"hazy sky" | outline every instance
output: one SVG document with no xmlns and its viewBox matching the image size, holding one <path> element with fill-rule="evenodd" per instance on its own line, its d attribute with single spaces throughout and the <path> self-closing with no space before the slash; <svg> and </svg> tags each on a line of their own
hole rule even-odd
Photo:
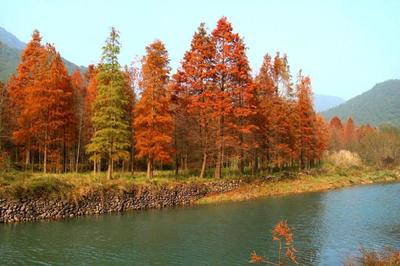
<svg viewBox="0 0 400 266">
<path fill-rule="evenodd" d="M 43 42 L 52 42 L 65 58 L 81 66 L 99 62 L 101 48 L 107 36 L 111 26 L 117 27 L 121 34 L 122 52 L 119 60 L 123 64 L 128 64 L 138 55 L 143 55 L 145 46 L 156 39 L 161 39 L 165 43 L 170 55 L 172 69 L 177 69 L 185 51 L 189 48 L 192 35 L 201 22 L 205 22 L 208 28 L 212 30 L 221 16 L 227 16 L 234 28 L 244 39 L 248 49 L 248 57 L 254 73 L 256 74 L 265 53 L 273 54 L 277 51 L 288 54 L 293 76 L 301 68 L 303 72 L 311 76 L 315 93 L 334 95 L 349 98 L 369 89 L 377 82 L 400 77 L 400 0 L 370 1 L 323 1 L 280 0 L 275 1 L 261 0 L 231 0 L 171 1 L 165 0 L 139 1 L 95 0 L 91 1 L 77 0 L 37 0 L 33 1 L 3 0 L 1 4 L 0 25 L 23 41 L 28 42 L 33 29 L 38 28 L 43 36 Z"/>
</svg>

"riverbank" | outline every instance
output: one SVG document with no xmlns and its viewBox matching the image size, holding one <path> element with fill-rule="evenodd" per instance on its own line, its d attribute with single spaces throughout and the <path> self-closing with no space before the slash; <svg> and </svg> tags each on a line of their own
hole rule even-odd
<svg viewBox="0 0 400 266">
<path fill-rule="evenodd" d="M 25 221 L 35 221 L 49 219 L 61 219 L 87 215 L 95 215 L 109 213 L 120 213 L 131 210 L 180 206 L 191 204 L 206 204 L 230 201 L 241 201 L 263 197 L 320 191 L 361 184 L 367 184 L 389 182 L 400 180 L 400 174 L 397 170 L 351 169 L 334 169 L 325 167 L 304 172 L 283 172 L 261 177 L 241 179 L 231 177 L 219 180 L 209 178 L 201 179 L 193 177 L 172 177 L 170 172 L 160 172 L 158 177 L 150 180 L 146 179 L 140 175 L 133 176 L 126 173 L 120 173 L 114 180 L 107 180 L 104 175 L 82 174 L 49 174 L 45 175 L 38 173 L 4 173 L 0 175 L 0 223 L 9 223 Z"/>
<path fill-rule="evenodd" d="M 208 204 L 225 202 L 230 201 L 242 201 L 266 197 L 284 195 L 295 194 L 309 192 L 315 192 L 335 189 L 357 185 L 362 185 L 378 183 L 383 183 L 400 181 L 400 172 L 396 170 L 386 170 L 364 169 L 349 169 L 345 170 L 331 169 L 325 169 L 320 173 L 312 171 L 309 173 L 297 173 L 296 178 L 290 178 L 277 181 L 272 180 L 268 183 L 263 179 L 258 179 L 251 183 L 245 183 L 236 189 L 225 193 L 211 193 L 197 200 L 195 204 Z"/>
<path fill-rule="evenodd" d="M 9 223 L 44 220 L 55 220 L 87 215 L 96 215 L 110 213 L 120 213 L 132 210 L 138 210 L 154 208 L 160 208 L 187 205 L 200 198 L 210 193 L 224 193 L 237 188 L 241 185 L 243 181 L 236 179 L 231 180 L 224 180 L 209 182 L 178 182 L 162 184 L 134 184 L 129 187 L 95 186 L 84 188 L 77 195 L 77 191 L 73 191 L 72 195 L 66 195 L 65 191 L 57 196 L 54 191 L 50 194 L 46 194 L 33 196 L 29 196 L 22 198 L 0 198 L 0 223 Z"/>
</svg>

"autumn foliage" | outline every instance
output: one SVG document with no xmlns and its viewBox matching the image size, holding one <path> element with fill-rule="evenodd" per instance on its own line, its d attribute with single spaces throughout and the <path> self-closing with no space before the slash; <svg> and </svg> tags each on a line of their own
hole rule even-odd
<svg viewBox="0 0 400 266">
<path fill-rule="evenodd" d="M 353 150 L 356 144 L 357 144 L 365 137 L 371 133 L 375 132 L 377 129 L 368 124 L 357 127 L 350 116 L 346 122 L 347 123 L 343 123 L 339 117 L 335 116 L 330 120 L 328 128 L 329 136 L 329 150 L 333 151 L 346 150 Z"/>
<path fill-rule="evenodd" d="M 258 255 L 254 250 L 250 256 L 250 263 L 256 264 L 281 265 L 288 265 L 289 263 L 298 264 L 297 260 L 295 255 L 297 251 L 294 246 L 294 238 L 292 228 L 289 227 L 288 222 L 283 220 L 276 224 L 272 232 L 272 240 L 278 244 L 277 257 L 276 262 L 267 259 L 266 257 Z"/>
<path fill-rule="evenodd" d="M 174 76 L 172 84 L 175 125 L 176 170 L 180 169 L 184 171 L 188 165 L 193 166 L 203 177 L 207 167 L 214 169 L 214 176 L 219 179 L 222 175 L 222 169 L 237 169 L 241 175 L 250 167 L 252 173 L 256 174 L 260 171 L 269 171 L 296 166 L 303 168 L 313 166 L 319 162 L 327 145 L 326 126 L 322 118 L 317 115 L 313 108 L 310 78 L 300 74 L 298 82 L 294 87 L 292 80 L 286 55 L 282 56 L 278 53 L 273 59 L 267 54 L 257 78 L 252 79 L 243 39 L 233 31 L 232 25 L 224 17 L 219 20 L 215 29 L 208 35 L 202 23 L 194 35 L 190 50 L 186 52 L 180 68 Z"/>
<path fill-rule="evenodd" d="M 147 176 L 152 178 L 153 174 L 154 161 L 160 161 L 166 163 L 171 160 L 172 148 L 172 140 L 173 122 L 169 105 L 170 97 L 167 90 L 169 69 L 168 62 L 169 64 L 168 54 L 162 41 L 155 41 L 146 48 L 147 55 L 142 59 L 142 77 L 141 86 L 143 89 L 141 97 L 136 106 L 135 111 L 136 115 L 134 124 L 137 155 L 138 158 L 145 158 L 147 162 Z"/>
<path fill-rule="evenodd" d="M 0 111 L 10 110 L 10 118 L 0 117 L 1 149 L 14 159 L 17 168 L 48 171 L 82 171 L 92 169 L 96 172 L 107 168 L 111 179 L 114 166 L 124 171 L 147 168 L 149 178 L 153 176 L 153 170 L 157 167 L 175 168 L 176 174 L 194 172 L 201 177 L 210 176 L 221 178 L 227 173 L 256 175 L 286 168 L 308 168 L 318 164 L 331 139 L 329 147 L 341 148 L 357 140 L 358 134 L 354 124 L 348 122 L 346 127 L 335 121 L 328 127 L 322 118 L 317 115 L 313 107 L 311 78 L 300 72 L 293 82 L 287 56 L 278 53 L 274 56 L 266 55 L 258 74 L 253 78 L 243 38 L 237 33 L 226 17 L 222 17 L 210 33 L 202 23 L 193 36 L 190 46 L 175 74 L 170 75 L 168 52 L 161 41 L 156 41 L 147 46 L 139 68 L 120 67 L 118 59 L 120 48 L 118 31 L 113 28 L 105 44 L 101 61 L 97 66 L 91 65 L 84 72 L 76 70 L 69 75 L 60 56 L 52 45 L 42 45 L 39 31 L 34 31 L 32 38 L 21 55 L 21 61 L 16 71 L 2 91 Z"/>
<path fill-rule="evenodd" d="M 25 154 L 26 165 L 30 162 L 34 163 L 36 161 L 42 164 L 43 171 L 46 172 L 48 167 L 48 161 L 54 170 L 60 170 L 62 161 L 64 170 L 66 166 L 67 149 L 71 147 L 74 138 L 72 128 L 76 120 L 75 114 L 73 111 L 73 92 L 68 74 L 60 55 L 53 46 L 49 45 L 43 46 L 40 42 L 41 38 L 38 31 L 34 31 L 32 40 L 27 46 L 22 55 L 21 62 L 17 69 L 17 73 L 11 79 L 9 85 L 11 104 L 15 111 L 15 128 L 12 137 L 14 141 L 21 149 Z"/>
</svg>

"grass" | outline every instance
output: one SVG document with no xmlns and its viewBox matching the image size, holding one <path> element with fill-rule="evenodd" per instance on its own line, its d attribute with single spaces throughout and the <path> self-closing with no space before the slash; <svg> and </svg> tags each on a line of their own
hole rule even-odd
<svg viewBox="0 0 400 266">
<path fill-rule="evenodd" d="M 156 188 L 163 186 L 173 186 L 184 183 L 203 183 L 216 180 L 212 178 L 205 178 L 201 179 L 193 175 L 188 174 L 175 176 L 174 171 L 156 171 L 153 179 L 148 179 L 145 172 L 136 172 L 133 174 L 129 172 L 115 172 L 113 180 L 108 180 L 105 172 L 96 174 L 91 172 L 85 173 L 49 173 L 45 174 L 40 172 L 22 172 L 18 171 L 0 172 L 0 198 L 15 198 L 20 199 L 32 197 L 59 197 L 63 198 L 78 197 L 88 192 L 104 189 L 113 189 L 119 191 L 127 191 L 133 186 L 150 186 Z"/>
<path fill-rule="evenodd" d="M 134 186 L 149 186 L 155 189 L 165 186 L 174 186 L 184 183 L 205 183 L 217 180 L 213 178 L 205 178 L 201 179 L 190 173 L 183 175 L 175 176 L 173 171 L 156 171 L 154 179 L 146 179 L 146 172 L 135 172 L 134 174 L 126 172 L 115 172 L 113 180 L 107 180 L 106 173 L 95 174 L 91 173 L 81 173 L 49 174 L 13 171 L 9 172 L 0 172 L 0 198 L 11 198 L 22 199 L 32 197 L 67 198 L 77 198 L 87 193 L 110 189 L 117 191 L 128 191 Z M 246 182 L 237 189 L 226 193 L 211 194 L 199 200 L 199 204 L 213 203 L 227 201 L 239 201 L 262 197 L 333 189 L 358 184 L 364 184 L 393 181 L 398 179 L 400 175 L 396 170 L 379 170 L 362 167 L 340 168 L 328 164 L 320 168 L 305 172 L 282 172 L 271 175 L 269 179 L 244 177 Z M 223 179 L 230 179 L 238 178 L 238 175 L 230 174 Z"/>
<path fill-rule="evenodd" d="M 296 178 L 267 182 L 256 180 L 250 183 L 242 185 L 240 188 L 223 194 L 211 194 L 198 200 L 197 204 L 206 204 L 230 201 L 243 201 L 263 197 L 320 191 L 334 189 L 359 184 L 367 184 L 396 181 L 400 179 L 400 173 L 396 170 L 381 170 L 364 167 L 351 168 L 345 169 L 335 167 L 331 165 L 327 165 L 317 171 L 299 172 Z"/>
</svg>

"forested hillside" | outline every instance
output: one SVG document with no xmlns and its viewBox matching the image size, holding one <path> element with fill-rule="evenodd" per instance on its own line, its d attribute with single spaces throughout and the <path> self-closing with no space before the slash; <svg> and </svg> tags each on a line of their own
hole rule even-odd
<svg viewBox="0 0 400 266">
<path fill-rule="evenodd" d="M 18 64 L 20 56 L 21 51 L 20 50 L 8 47 L 7 45 L 1 42 L 0 43 L 0 81 L 6 81 L 10 75 L 14 72 Z"/>
<path fill-rule="evenodd" d="M 352 117 L 354 121 L 359 124 L 364 124 L 368 123 L 377 126 L 384 124 L 391 124 L 396 126 L 400 126 L 400 80 L 390 80 L 376 84 L 372 89 L 364 93 L 349 100 L 345 103 L 322 113 L 323 116 L 328 120 L 337 115 L 340 119 L 345 120 L 349 117 Z"/>
<path fill-rule="evenodd" d="M 6 82 L 9 77 L 15 72 L 16 68 L 20 61 L 20 56 L 26 44 L 22 42 L 15 36 L 4 29 L 4 28 L 0 27 L 0 81 Z M 71 62 L 63 58 L 62 59 L 70 75 L 76 69 L 80 69 L 82 73 L 86 68 L 78 66 Z"/>
</svg>

